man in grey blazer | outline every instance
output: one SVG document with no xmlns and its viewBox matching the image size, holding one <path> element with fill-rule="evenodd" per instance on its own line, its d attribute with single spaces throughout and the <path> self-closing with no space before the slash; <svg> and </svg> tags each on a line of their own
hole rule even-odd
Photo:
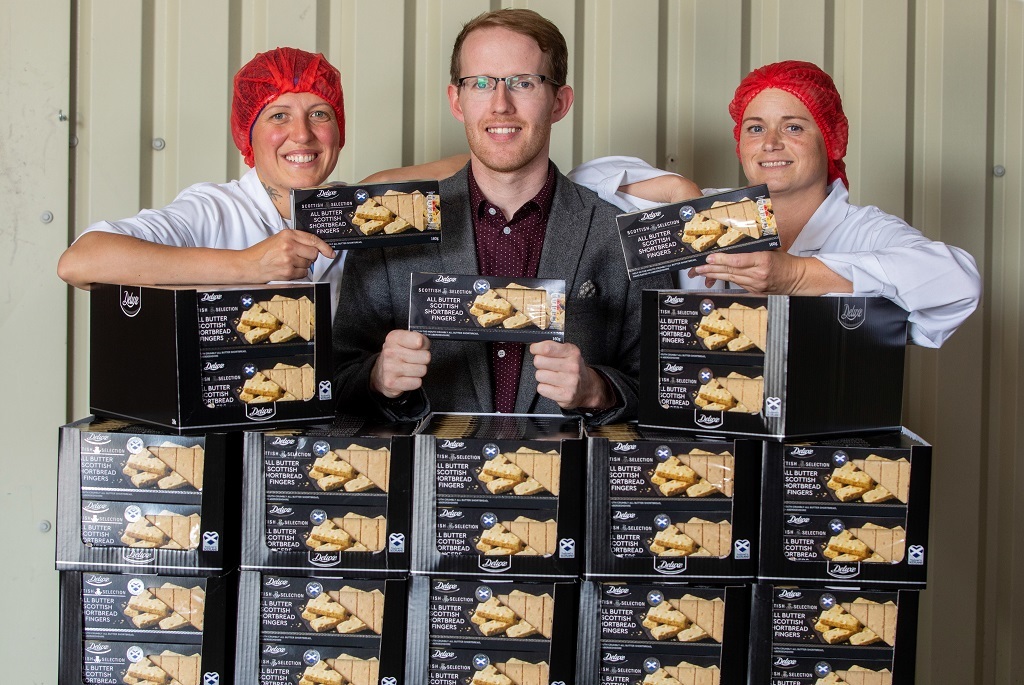
<svg viewBox="0 0 1024 685">
<path fill-rule="evenodd" d="M 573 101 L 572 89 L 565 84 L 568 58 L 564 38 L 553 24 L 531 10 L 513 9 L 486 13 L 468 22 L 455 42 L 448 93 L 452 115 L 464 123 L 471 153 L 469 165 L 441 183 L 443 243 L 348 253 L 334 327 L 336 382 L 341 412 L 378 413 L 392 420 L 419 419 L 430 411 L 453 411 L 581 414 L 597 424 L 626 420 L 635 417 L 638 391 L 640 298 L 642 288 L 671 288 L 668 275 L 633 283 L 628 280 L 614 219 L 616 209 L 560 174 L 548 158 L 551 125 L 566 116 Z M 411 271 L 566 279 L 566 342 L 543 341 L 531 345 L 433 340 L 407 330 Z"/>
</svg>

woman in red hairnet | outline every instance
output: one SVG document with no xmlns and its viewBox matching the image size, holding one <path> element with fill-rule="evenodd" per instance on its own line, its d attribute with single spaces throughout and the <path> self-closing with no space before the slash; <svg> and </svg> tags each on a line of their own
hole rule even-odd
<svg viewBox="0 0 1024 685">
<path fill-rule="evenodd" d="M 235 75 L 231 119 L 232 136 L 250 170 L 241 179 L 222 184 L 200 183 L 185 189 L 172 203 L 161 209 L 144 210 L 133 218 L 95 223 L 65 251 L 58 264 L 58 276 L 75 287 L 86 288 L 97 282 L 139 284 L 206 284 L 257 283 L 279 280 L 331 281 L 333 292 L 341 276 L 342 266 L 334 250 L 313 234 L 290 230 L 290 188 L 321 185 L 334 170 L 345 136 L 343 96 L 339 72 L 322 55 L 291 48 L 279 48 L 257 55 Z"/>
<path fill-rule="evenodd" d="M 982 286 L 974 259 L 966 251 L 930 240 L 902 220 L 873 206 L 860 207 L 850 204 L 844 161 L 848 136 L 848 122 L 832 79 L 814 64 L 798 61 L 784 61 L 755 69 L 740 84 L 728 109 L 735 123 L 736 150 L 748 183 L 768 185 L 783 249 L 753 253 L 708 255 L 708 263 L 681 275 L 682 288 L 737 287 L 756 293 L 806 295 L 850 293 L 888 297 L 909 312 L 910 341 L 926 347 L 938 347 L 976 308 Z M 701 191 L 689 180 L 654 168 L 634 157 L 607 157 L 589 162 L 569 173 L 571 179 L 596 191 L 601 197 L 627 211 L 647 210 L 657 202 L 674 202 L 697 196 Z"/>
</svg>

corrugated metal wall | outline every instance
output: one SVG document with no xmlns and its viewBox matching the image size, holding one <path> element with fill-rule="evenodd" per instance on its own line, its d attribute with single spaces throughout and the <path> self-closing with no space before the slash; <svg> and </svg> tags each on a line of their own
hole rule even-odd
<svg viewBox="0 0 1024 685">
<path fill-rule="evenodd" d="M 1020 683 L 1024 657 L 1009 648 L 1024 641 L 1019 563 L 1024 552 L 1024 527 L 1012 494 L 1024 484 L 1017 457 L 1021 449 L 1021 229 L 1024 212 L 1024 91 L 1024 2 L 1011 0 L 539 0 L 527 3 L 468 0 L 78 0 L 74 171 L 74 229 L 167 202 L 191 182 L 238 177 L 244 169 L 228 133 L 231 75 L 254 53 L 283 44 L 324 52 L 344 75 L 349 136 L 334 178 L 353 181 L 377 170 L 465 151 L 462 126 L 450 116 L 444 92 L 451 44 L 462 23 L 479 12 L 507 5 L 536 9 L 560 25 L 570 45 L 570 75 L 577 99 L 571 116 L 555 126 L 552 157 L 563 170 L 600 154 L 631 154 L 685 173 L 706 187 L 741 183 L 726 105 L 738 80 L 753 66 L 790 57 L 815 61 L 834 75 L 852 125 L 848 163 L 852 199 L 903 216 L 928 234 L 966 248 L 977 257 L 988 283 L 985 305 L 941 351 L 911 350 L 906 424 L 936 445 L 930 588 L 922 599 L 919 683 Z M 87 303 L 74 296 L 72 417 L 87 413 Z M 1002 177 L 992 175 L 995 164 L 1007 169 Z"/>
</svg>

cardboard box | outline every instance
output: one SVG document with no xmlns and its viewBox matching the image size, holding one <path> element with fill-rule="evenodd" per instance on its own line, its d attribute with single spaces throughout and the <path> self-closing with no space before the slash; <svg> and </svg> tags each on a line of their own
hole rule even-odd
<svg viewBox="0 0 1024 685">
<path fill-rule="evenodd" d="M 417 431 L 415 480 L 412 573 L 452 576 L 498 574 L 522 578 L 574 578 L 583 568 L 582 494 L 585 475 L 585 447 L 580 420 L 561 416 L 504 414 L 484 415 L 454 414 L 431 414 Z"/>
<path fill-rule="evenodd" d="M 647 210 L 618 215 L 616 220 L 630 280 L 665 272 L 693 267 L 706 263 L 707 255 L 717 252 L 751 252 L 780 248 L 780 243 L 767 186 L 759 185 L 692 199 L 679 203 L 669 204 Z"/>
<path fill-rule="evenodd" d="M 217 575 L 234 567 L 238 560 L 239 540 L 238 521 L 229 514 L 239 506 L 241 495 L 241 436 L 236 433 L 212 433 L 190 436 L 162 433 L 152 428 L 115 419 L 100 420 L 90 417 L 61 427 L 59 440 L 56 568 L 60 570 L 175 574 L 180 575 Z"/>
<path fill-rule="evenodd" d="M 406 683 L 442 683 L 544 685 L 551 683 L 575 683 L 575 669 L 579 587 L 576 582 L 522 583 L 492 577 L 451 579 L 443 577 L 414 576 L 410 580 Z"/>
<path fill-rule="evenodd" d="M 901 432 L 872 436 L 840 437 L 813 443 L 764 443 L 760 562 L 759 578 L 773 583 L 792 581 L 802 586 L 851 584 L 861 587 L 925 587 L 927 574 L 926 556 L 929 514 L 931 446 L 904 428 Z"/>
<path fill-rule="evenodd" d="M 358 580 L 354 579 L 282 576 L 242 571 L 239 592 L 237 647 L 235 657 L 238 683 L 276 683 L 293 685 L 305 676 L 323 671 L 319 681 L 375 685 L 385 682 L 402 683 L 404 665 L 407 600 L 407 581 L 403 579 Z"/>
<path fill-rule="evenodd" d="M 274 285 L 183 287 L 151 287 L 99 285 L 91 291 L 91 411 L 98 416 L 125 418 L 179 431 L 330 420 L 334 412 L 332 367 L 330 292 L 327 283 L 291 283 Z"/>
<path fill-rule="evenodd" d="M 119 685 L 146 680 L 152 682 L 178 682 L 184 685 L 194 685 L 233 682 L 233 662 L 228 652 L 234 642 L 234 619 L 238 580 L 236 574 L 206 578 L 146 575 L 61 572 L 60 577 L 60 642 L 61 664 L 58 682 L 62 685 Z"/>
<path fill-rule="evenodd" d="M 586 578 L 600 579 L 621 577 L 697 581 L 708 583 L 734 583 L 755 579 L 757 571 L 757 545 L 761 442 L 749 440 L 724 441 L 700 440 L 690 435 L 640 428 L 634 424 L 600 427 L 589 432 L 588 446 Z"/>
<path fill-rule="evenodd" d="M 678 428 L 705 433 L 776 439 L 899 429 L 901 417 L 907 313 L 889 300 L 876 297 L 823 297 L 763 296 L 705 291 L 644 291 L 643 297 L 639 418 L 640 425 Z"/>
<path fill-rule="evenodd" d="M 415 424 L 374 424 L 361 419 L 340 416 L 332 425 L 245 434 L 245 492 L 242 510 L 242 569 L 295 574 L 387 576 L 403 575 L 409 568 L 409 547 L 413 440 L 411 434 Z"/>
<path fill-rule="evenodd" d="M 913 685 L 916 655 L 918 592 L 909 590 L 887 592 L 830 590 L 756 585 L 753 590 L 751 620 L 750 681 L 770 685 L 835 685 L 848 684 Z"/>
<path fill-rule="evenodd" d="M 295 229 L 313 233 L 333 247 L 339 249 L 408 245 L 441 241 L 441 212 L 437 181 L 411 181 L 399 183 L 348 185 L 327 185 L 313 188 L 293 189 L 291 193 L 291 212 Z"/>
<path fill-rule="evenodd" d="M 579 640 L 577 656 L 577 684 L 612 685 L 643 682 L 714 683 L 721 685 L 742 685 L 746 683 L 746 659 L 749 632 L 750 586 L 735 586 L 713 589 L 675 583 L 642 584 L 630 579 L 601 583 L 586 581 L 581 585 Z"/>
<path fill-rule="evenodd" d="M 409 330 L 417 331 L 429 337 L 457 340 L 527 342 L 546 340 L 564 341 L 565 303 L 565 280 L 553 279 L 519 278 L 515 279 L 490 276 L 420 273 L 415 272 L 410 275 Z"/>
</svg>

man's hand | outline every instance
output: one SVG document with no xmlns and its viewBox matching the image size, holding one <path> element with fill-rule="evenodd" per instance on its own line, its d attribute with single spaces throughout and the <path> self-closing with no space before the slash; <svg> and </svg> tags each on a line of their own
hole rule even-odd
<svg viewBox="0 0 1024 685">
<path fill-rule="evenodd" d="M 599 411 L 610 408 L 616 403 L 614 393 L 600 374 L 586 364 L 578 347 L 568 343 L 560 343 L 548 340 L 531 344 L 530 351 L 533 355 L 539 394 L 554 401 L 563 409 L 587 408 Z"/>
<path fill-rule="evenodd" d="M 420 333 L 396 328 L 388 334 L 370 376 L 370 385 L 372 390 L 391 399 L 398 397 L 406 392 L 417 390 L 422 386 L 422 379 L 426 375 L 430 359 L 430 340 Z"/>
<path fill-rule="evenodd" d="M 271 237 L 238 252 L 242 261 L 240 271 L 249 282 L 262 283 L 277 280 L 292 280 L 309 276 L 310 267 L 321 254 L 332 259 L 337 255 L 330 246 L 314 234 L 298 230 L 284 229 Z"/>
<path fill-rule="evenodd" d="M 806 295 L 814 296 L 840 292 L 852 292 L 852 283 L 832 271 L 817 259 L 793 256 L 779 249 L 748 253 L 717 253 L 709 255 L 706 263 L 690 271 L 690 276 L 699 275 L 704 276 L 709 287 L 717 280 L 729 281 L 754 294 Z"/>
</svg>

